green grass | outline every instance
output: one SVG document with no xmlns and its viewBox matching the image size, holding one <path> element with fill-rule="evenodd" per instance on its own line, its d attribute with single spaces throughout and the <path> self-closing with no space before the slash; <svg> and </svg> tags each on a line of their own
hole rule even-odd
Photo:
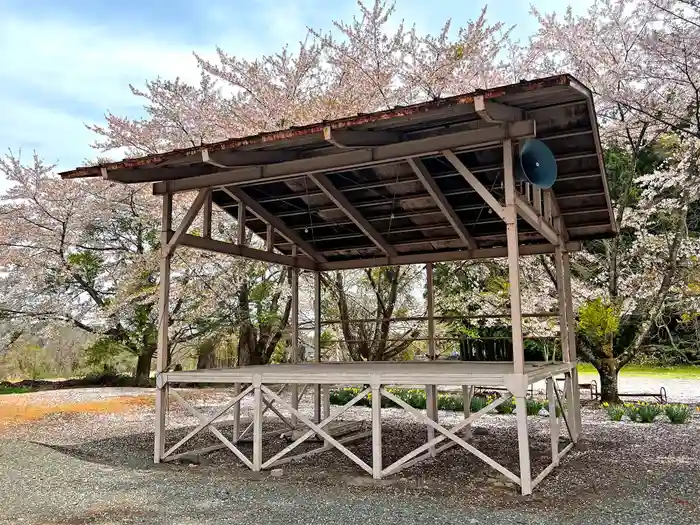
<svg viewBox="0 0 700 525">
<path fill-rule="evenodd" d="M 0 395 L 5 394 L 17 394 L 26 393 L 31 391 L 31 389 L 27 387 L 10 387 L 0 386 Z"/>
<path fill-rule="evenodd" d="M 642 377 L 655 378 L 678 379 L 696 379 L 700 380 L 700 366 L 687 366 L 659 367 L 644 365 L 637 365 L 631 364 L 626 366 L 621 370 L 620 375 L 624 377 Z M 593 375 L 599 375 L 592 365 L 586 363 L 578 365 L 578 370 L 580 374 Z"/>
</svg>

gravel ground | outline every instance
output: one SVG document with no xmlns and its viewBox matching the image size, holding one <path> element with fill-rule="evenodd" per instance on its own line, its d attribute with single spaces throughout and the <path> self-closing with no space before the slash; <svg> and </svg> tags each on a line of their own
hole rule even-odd
<svg viewBox="0 0 700 525">
<path fill-rule="evenodd" d="M 0 428 L 0 523 L 65 524 L 170 524 L 249 523 L 258 525 L 290 523 L 323 524 L 423 524 L 427 522 L 499 524 L 700 524 L 700 414 L 687 425 L 675 426 L 661 420 L 651 425 L 607 421 L 603 412 L 583 409 L 583 440 L 558 469 L 539 486 L 532 497 L 522 498 L 507 480 L 465 452 L 455 448 L 377 483 L 338 452 L 332 451 L 285 466 L 281 478 L 249 472 L 228 452 L 215 452 L 201 459 L 201 464 L 152 464 L 154 412 L 151 406 L 137 406 L 123 413 L 54 414 L 33 422 Z M 480 421 L 473 444 L 513 470 L 517 465 L 515 418 L 507 416 L 490 416 Z M 386 465 L 425 441 L 425 430 L 399 409 L 385 409 L 383 442 Z M 25 402 L 57 405 L 148 393 L 142 389 L 104 388 L 2 396 L 0 403 L 10 403 L 21 397 Z M 546 417 L 529 419 L 534 474 L 548 464 L 549 438 Z M 212 412 L 230 398 L 227 393 L 213 390 L 180 391 L 203 411 Z M 175 443 L 196 421 L 172 403 L 169 412 L 169 443 Z M 372 453 L 367 440 L 348 447 L 369 463 Z M 369 409 L 357 406 L 346 413 L 345 420 L 368 420 Z M 205 446 L 217 442 L 209 433 L 195 438 L 191 446 Z M 280 439 L 265 444 L 265 458 L 285 445 Z M 454 413 L 440 412 L 441 423 L 448 424 L 460 420 Z M 249 416 L 249 401 L 241 409 L 244 422 Z M 250 456 L 251 444 L 242 444 L 242 450 Z M 274 419 L 264 421 L 273 428 Z"/>
</svg>

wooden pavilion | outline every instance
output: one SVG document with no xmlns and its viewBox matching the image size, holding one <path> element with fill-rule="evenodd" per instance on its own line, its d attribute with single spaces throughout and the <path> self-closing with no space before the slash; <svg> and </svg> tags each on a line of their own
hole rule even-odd
<svg viewBox="0 0 700 525">
<path fill-rule="evenodd" d="M 302 457 L 336 448 L 377 480 L 458 444 L 518 484 L 526 495 L 553 469 L 580 438 L 580 410 L 568 256 L 587 240 L 616 234 L 591 91 L 567 74 L 346 118 L 64 172 L 62 178 L 99 177 L 124 184 L 152 182 L 154 193 L 163 197 L 155 445 L 155 462 L 169 461 L 182 455 L 174 453 L 196 434 L 207 428 L 247 466 L 256 472 Z M 508 258 L 513 350 L 513 362 L 469 362 L 432 360 L 424 362 L 320 363 L 320 273 L 325 271 L 412 264 L 427 265 L 429 355 L 435 357 L 432 264 L 438 262 L 493 258 Z M 292 267 L 292 363 L 227 369 L 170 371 L 168 365 L 169 288 L 171 259 L 178 245 Z M 562 361 L 524 362 L 519 257 L 553 253 L 557 272 Z M 517 475 L 469 443 L 469 425 L 511 397 L 515 397 L 520 468 Z M 428 426 L 427 442 L 391 465 L 382 465 L 381 396 L 390 399 Z M 525 401 L 528 385 L 546 379 L 551 421 L 551 465 L 532 477 Z M 474 386 L 502 387 L 508 392 L 477 413 L 469 414 L 467 400 L 464 421 L 448 429 L 437 421 L 437 384 L 462 386 L 466 399 Z M 546 190 L 517 179 L 514 167 L 522 141 L 535 137 L 549 147 L 556 159 L 558 177 L 553 187 Z M 315 274 L 315 363 L 299 362 L 298 282 L 301 269 Z M 211 417 L 199 413 L 171 385 L 237 384 L 231 401 Z M 263 457 L 263 414 L 268 408 L 292 426 L 308 428 L 292 444 L 270 457 Z M 368 394 L 372 393 L 372 432 L 335 439 L 327 426 Z M 199 419 L 201 423 L 170 449 L 165 448 L 166 402 L 169 395 Z M 240 226 L 237 244 L 212 239 L 211 214 L 214 203 L 237 219 Z M 239 449 L 240 429 L 240 400 L 249 395 L 253 397 L 253 453 L 250 459 Z M 386 389 L 387 385 L 427 385 L 428 415 L 412 408 Z M 332 414 L 323 385 L 371 385 Z M 172 224 L 173 193 L 197 192 L 191 206 L 180 224 Z M 314 385 L 314 416 L 309 418 L 297 410 L 301 385 Z M 368 463 L 345 446 L 351 440 L 370 436 L 374 455 Z M 233 438 L 226 437 L 213 423 L 231 408 L 235 411 Z M 316 450 L 292 456 L 291 451 L 315 433 L 326 442 Z M 266 250 L 246 246 L 246 227 L 266 240 Z M 201 236 L 187 232 L 201 210 L 204 223 Z M 285 401 L 270 385 L 289 385 L 292 402 Z M 561 449 L 559 439 L 561 419 L 569 432 L 570 443 Z M 565 406 L 553 378 L 565 375 Z M 292 413 L 290 424 L 274 405 Z"/>
</svg>

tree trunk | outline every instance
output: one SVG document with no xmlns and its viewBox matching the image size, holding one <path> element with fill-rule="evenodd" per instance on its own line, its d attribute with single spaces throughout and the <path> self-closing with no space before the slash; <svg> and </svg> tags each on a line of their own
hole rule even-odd
<svg viewBox="0 0 700 525">
<path fill-rule="evenodd" d="M 599 373 L 600 379 L 600 386 L 601 402 L 616 403 L 619 401 L 618 390 L 618 382 L 619 364 L 615 358 L 605 358 L 596 367 Z"/>
<path fill-rule="evenodd" d="M 153 347 L 145 347 L 138 356 L 134 379 L 135 384 L 138 386 L 148 386 L 151 368 L 151 363 L 156 349 Z"/>
<path fill-rule="evenodd" d="M 215 346 L 212 340 L 207 340 L 200 344 L 197 350 L 197 369 L 210 369 L 215 367 Z"/>
</svg>

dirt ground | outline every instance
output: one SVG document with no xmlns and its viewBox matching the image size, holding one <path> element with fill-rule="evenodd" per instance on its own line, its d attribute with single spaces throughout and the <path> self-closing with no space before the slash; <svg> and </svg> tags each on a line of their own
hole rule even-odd
<svg viewBox="0 0 700 525">
<path fill-rule="evenodd" d="M 104 388 L 0 396 L 0 523 L 77 524 L 158 523 L 168 524 L 251 523 L 263 525 L 282 523 L 405 524 L 435 522 L 469 524 L 700 524 L 700 412 L 687 425 L 671 425 L 662 417 L 651 425 L 627 422 L 609 422 L 601 410 L 583 409 L 583 440 L 530 497 L 522 497 L 510 482 L 458 446 L 377 483 L 336 450 L 284 466 L 281 478 L 249 472 L 230 452 L 218 451 L 203 457 L 196 463 L 152 464 L 154 414 L 151 390 Z M 514 416 L 486 416 L 476 428 L 473 444 L 512 470 L 517 468 L 517 442 Z M 425 428 L 399 409 L 384 409 L 383 445 L 386 465 L 425 441 Z M 535 416 L 529 420 L 534 475 L 549 463 L 549 419 Z M 186 397 L 200 409 L 211 414 L 231 397 L 226 391 L 185 391 Z M 168 444 L 174 443 L 194 426 L 196 420 L 174 405 L 170 404 Z M 371 462 L 371 446 L 366 439 L 348 447 L 360 457 Z M 369 409 L 360 406 L 348 412 L 344 419 L 368 421 Z M 278 438 L 265 444 L 266 459 L 286 444 Z M 196 447 L 217 443 L 207 432 L 191 442 Z M 459 414 L 440 412 L 442 424 L 458 422 Z M 250 404 L 243 405 L 243 421 L 250 417 Z M 240 445 L 244 453 L 251 456 L 252 445 Z M 273 429 L 277 420 L 268 418 L 265 427 Z"/>
</svg>

